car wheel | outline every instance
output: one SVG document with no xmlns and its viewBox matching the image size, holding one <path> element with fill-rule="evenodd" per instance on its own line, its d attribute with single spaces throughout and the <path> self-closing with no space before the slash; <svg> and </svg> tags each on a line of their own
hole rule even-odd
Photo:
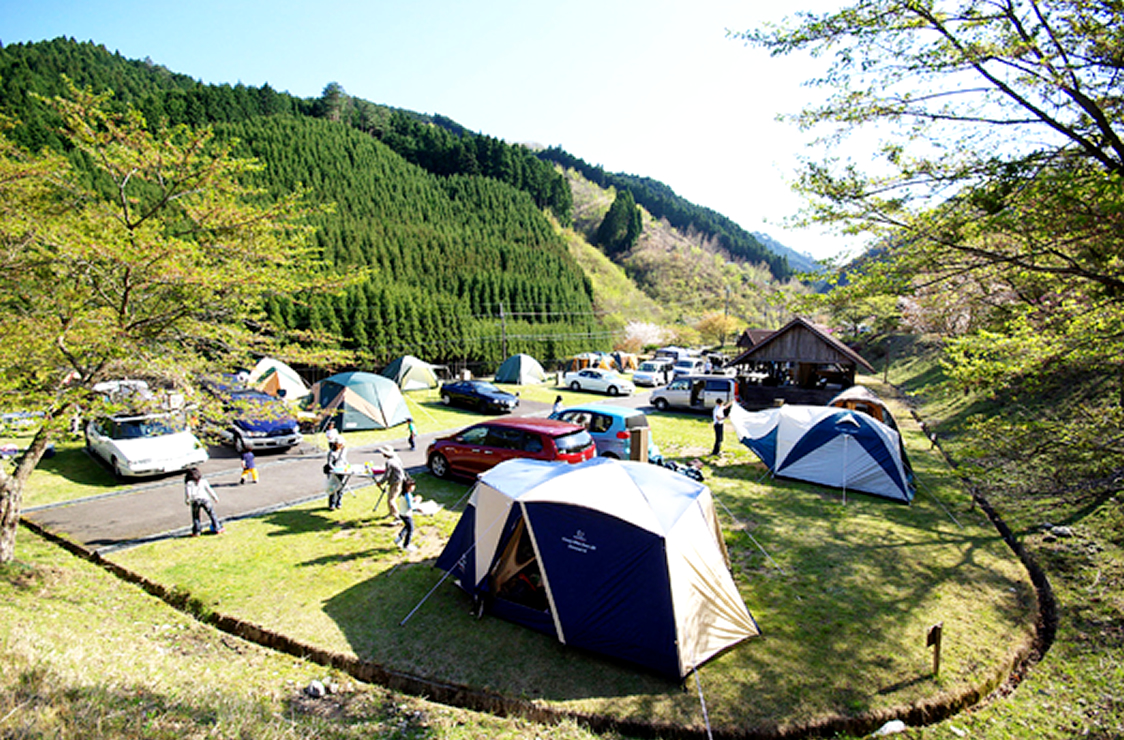
<svg viewBox="0 0 1124 740">
<path fill-rule="evenodd" d="M 451 405 L 451 399 L 449 395 L 441 394 L 441 400 L 442 404 L 447 405 L 445 406 Z"/>
<path fill-rule="evenodd" d="M 607 392 L 609 396 L 618 396 L 619 392 L 618 388 L 614 385 L 608 386 Z"/>
<path fill-rule="evenodd" d="M 660 412 L 667 411 L 668 407 L 668 403 L 666 399 L 662 398 L 658 398 L 654 401 L 654 405 Z"/>
<path fill-rule="evenodd" d="M 446 478 L 450 475 L 450 470 L 448 462 L 444 455 L 440 453 L 434 453 L 429 457 L 428 466 L 430 472 L 439 478 Z"/>
<path fill-rule="evenodd" d="M 575 381 L 573 381 L 570 385 L 570 389 L 574 391 L 580 391 L 581 388 L 579 382 Z"/>
<path fill-rule="evenodd" d="M 618 455 L 612 452 L 608 452 L 603 453 L 602 456 L 603 457 L 611 459 L 620 459 Z"/>
<path fill-rule="evenodd" d="M 110 461 L 110 465 L 115 476 L 120 479 L 124 479 L 125 477 L 119 461 L 117 457 L 113 456 Z"/>
</svg>

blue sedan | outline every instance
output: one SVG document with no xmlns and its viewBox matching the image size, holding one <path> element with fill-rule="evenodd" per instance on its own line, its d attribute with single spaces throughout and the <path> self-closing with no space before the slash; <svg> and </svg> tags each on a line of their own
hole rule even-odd
<svg viewBox="0 0 1124 740">
<path fill-rule="evenodd" d="M 518 406 L 519 396 L 500 389 L 490 382 L 479 380 L 462 380 L 443 384 L 439 392 L 442 403 L 449 405 L 459 405 L 482 412 L 502 413 L 514 410 Z"/>
<path fill-rule="evenodd" d="M 606 404 L 591 404 L 566 408 L 550 416 L 550 418 L 580 424 L 585 427 L 594 439 L 599 456 L 630 460 L 631 436 L 631 429 L 649 426 L 646 415 L 637 409 Z M 648 459 L 660 456 L 659 450 L 649 435 Z"/>
</svg>

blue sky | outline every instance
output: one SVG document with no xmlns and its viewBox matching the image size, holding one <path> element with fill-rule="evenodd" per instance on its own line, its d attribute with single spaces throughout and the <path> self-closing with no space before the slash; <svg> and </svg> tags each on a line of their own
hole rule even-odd
<svg viewBox="0 0 1124 740">
<path fill-rule="evenodd" d="M 170 3 L 148 0 L 0 0 L 0 41 L 6 44 L 65 36 L 98 43 L 131 59 L 145 58 L 205 82 L 271 86 L 304 98 L 318 96 L 328 82 L 337 81 L 352 95 L 395 107 L 446 115 L 470 129 L 514 142 L 556 145 L 604 169 L 656 178 L 687 199 L 729 216 L 748 230 L 765 232 L 787 245 L 822 259 L 850 248 L 841 237 L 782 226 L 802 203 L 787 187 L 809 136 L 775 120 L 777 113 L 792 113 L 821 94 L 802 85 L 818 68 L 800 59 L 773 59 L 726 36 L 726 30 L 745 30 L 782 17 L 782 11 L 744 0 L 570 0 L 550 3 L 528 0 L 290 1 L 200 0 Z"/>
</svg>

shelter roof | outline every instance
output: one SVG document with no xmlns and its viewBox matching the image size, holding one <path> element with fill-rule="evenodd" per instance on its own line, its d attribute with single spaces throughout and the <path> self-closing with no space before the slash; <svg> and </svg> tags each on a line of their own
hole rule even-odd
<svg viewBox="0 0 1124 740">
<path fill-rule="evenodd" d="M 786 325 L 755 345 L 744 351 L 729 363 L 735 365 L 752 361 L 831 363 L 864 367 L 869 372 L 874 372 L 874 368 L 856 352 L 829 334 L 827 330 L 801 317 L 796 317 Z"/>
</svg>

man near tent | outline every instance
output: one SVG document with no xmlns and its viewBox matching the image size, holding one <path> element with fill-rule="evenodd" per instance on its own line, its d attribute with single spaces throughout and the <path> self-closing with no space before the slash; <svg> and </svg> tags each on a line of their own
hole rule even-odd
<svg viewBox="0 0 1124 740">
<path fill-rule="evenodd" d="M 385 483 L 389 515 L 395 519 L 399 519 L 399 511 L 397 503 L 397 499 L 402 492 L 403 484 L 406 478 L 406 472 L 402 461 L 390 445 L 383 445 L 377 449 L 384 457 L 386 461 L 386 466 L 382 475 L 376 480 L 380 485 Z"/>
<path fill-rule="evenodd" d="M 720 400 L 716 402 L 713 412 L 713 424 L 715 440 L 713 449 L 711 455 L 716 456 L 720 454 L 724 435 L 724 427 L 725 421 L 728 415 L 728 403 Z"/>
</svg>

